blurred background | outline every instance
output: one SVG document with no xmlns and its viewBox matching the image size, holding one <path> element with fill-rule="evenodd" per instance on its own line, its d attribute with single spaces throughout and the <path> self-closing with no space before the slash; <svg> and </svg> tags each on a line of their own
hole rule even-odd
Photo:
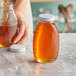
<svg viewBox="0 0 76 76">
<path fill-rule="evenodd" d="M 38 15 L 41 14 L 46 13 L 55 15 L 55 23 L 57 27 L 59 32 L 62 33 L 70 33 L 68 32 L 75 33 L 76 31 L 76 0 L 31 0 L 31 5 L 33 17 L 33 24 L 34 22 L 33 29 L 34 27 L 33 33 L 37 25 L 38 21 Z"/>
</svg>

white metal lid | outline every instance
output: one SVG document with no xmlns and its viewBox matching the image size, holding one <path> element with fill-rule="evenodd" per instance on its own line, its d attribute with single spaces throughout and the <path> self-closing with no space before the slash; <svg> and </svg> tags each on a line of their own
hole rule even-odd
<svg viewBox="0 0 76 76">
<path fill-rule="evenodd" d="M 20 44 L 15 44 L 10 46 L 10 51 L 13 52 L 17 52 L 22 53 L 26 51 L 25 46 Z"/>
<path fill-rule="evenodd" d="M 51 14 L 40 14 L 39 17 L 40 22 L 41 21 L 50 22 L 54 22 L 55 20 L 55 16 Z"/>
</svg>

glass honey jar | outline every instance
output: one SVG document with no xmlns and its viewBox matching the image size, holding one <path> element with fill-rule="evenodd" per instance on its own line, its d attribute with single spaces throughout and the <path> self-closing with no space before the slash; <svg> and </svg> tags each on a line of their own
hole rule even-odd
<svg viewBox="0 0 76 76">
<path fill-rule="evenodd" d="M 18 26 L 17 28 L 17 18 L 13 8 L 13 4 L 10 2 L 8 2 L 6 7 L 5 8 L 3 1 L 0 5 L 0 48 L 4 47 L 8 47 L 13 44 L 12 41 L 12 40 L 16 35 Z"/>
<path fill-rule="evenodd" d="M 39 20 L 38 24 L 34 33 L 33 42 L 33 49 L 34 57 L 37 62 L 44 62 L 42 63 L 47 62 L 52 62 L 56 60 L 58 56 L 59 50 L 59 34 L 56 26 L 54 22 L 55 21 L 55 17 L 51 14 L 40 14 L 39 16 Z"/>
</svg>

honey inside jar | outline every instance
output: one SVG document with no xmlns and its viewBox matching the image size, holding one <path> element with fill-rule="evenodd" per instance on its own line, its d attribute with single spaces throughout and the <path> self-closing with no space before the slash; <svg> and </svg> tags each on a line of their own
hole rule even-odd
<svg viewBox="0 0 76 76">
<path fill-rule="evenodd" d="M 17 30 L 17 26 L 15 25 L 11 26 L 7 25 L 9 26 L 5 25 L 7 26 L 0 26 L 0 47 L 10 47 L 8 46 L 12 45 L 12 39 L 15 35 Z"/>
<path fill-rule="evenodd" d="M 7 25 L 9 23 L 6 21 L 7 17 L 7 0 L 4 0 L 4 4 L 5 12 L 4 10 L 5 14 L 5 17 L 3 21 L 2 25 Z"/>
<path fill-rule="evenodd" d="M 40 21 L 39 22 L 34 33 L 33 42 L 33 51 L 35 59 L 37 62 L 52 62 L 56 60 L 58 56 L 59 50 L 59 36 L 57 28 L 54 22 L 50 22 Z"/>
</svg>

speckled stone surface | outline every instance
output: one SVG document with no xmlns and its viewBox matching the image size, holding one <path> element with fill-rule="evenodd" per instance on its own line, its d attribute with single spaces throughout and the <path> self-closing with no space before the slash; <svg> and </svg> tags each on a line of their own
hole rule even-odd
<svg viewBox="0 0 76 76">
<path fill-rule="evenodd" d="M 60 50 L 58 58 L 55 62 L 49 63 L 36 63 L 33 56 L 32 43 L 32 41 L 29 42 L 31 43 L 26 43 L 26 49 L 27 49 L 25 53 L 13 53 L 8 50 L 8 48 L 0 48 L 0 76 L 76 76 L 76 34 L 72 34 L 71 33 L 67 34 L 60 34 Z"/>
</svg>

